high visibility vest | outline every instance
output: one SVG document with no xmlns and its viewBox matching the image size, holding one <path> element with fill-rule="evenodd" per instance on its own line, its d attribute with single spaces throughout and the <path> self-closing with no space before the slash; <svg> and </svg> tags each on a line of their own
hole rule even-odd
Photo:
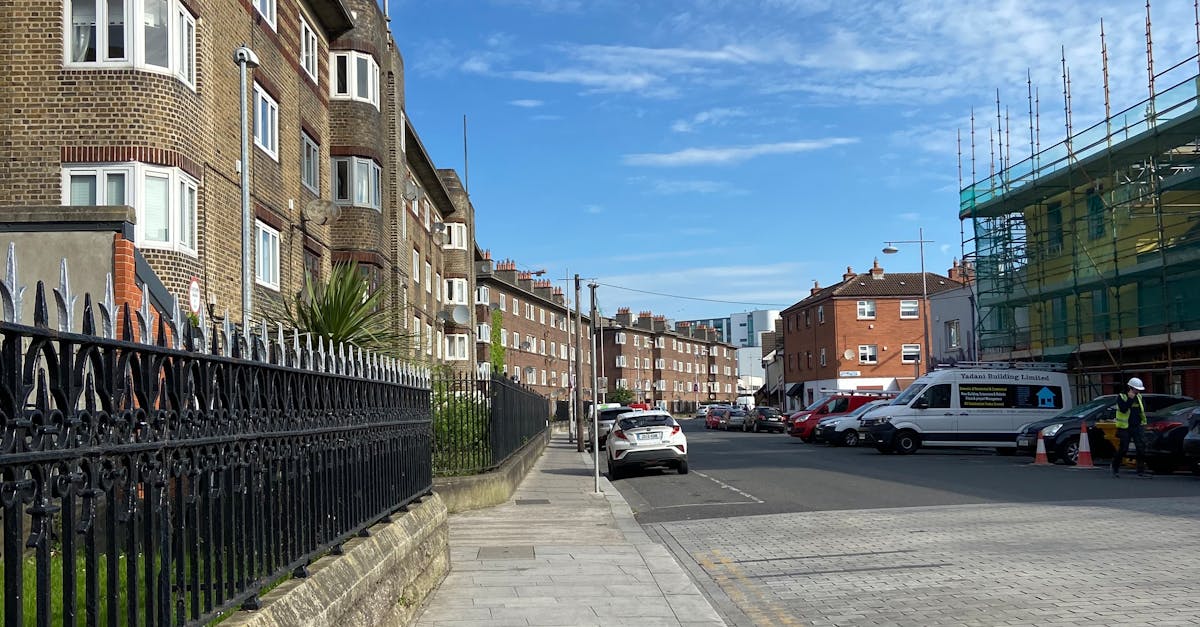
<svg viewBox="0 0 1200 627">
<path fill-rule="evenodd" d="M 1132 411 L 1120 411 L 1119 405 L 1115 415 L 1115 424 L 1118 429 L 1127 429 L 1129 425 L 1129 419 Z M 1137 395 L 1138 405 L 1141 410 L 1141 414 L 1144 421 L 1145 417 L 1144 405 L 1140 395 Z M 1128 398 L 1123 392 L 1122 394 L 1126 399 Z"/>
</svg>

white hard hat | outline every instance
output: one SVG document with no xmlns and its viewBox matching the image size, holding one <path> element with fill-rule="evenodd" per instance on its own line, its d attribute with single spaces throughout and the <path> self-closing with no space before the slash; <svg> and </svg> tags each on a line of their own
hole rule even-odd
<svg viewBox="0 0 1200 627">
<path fill-rule="evenodd" d="M 1132 377 L 1128 382 L 1128 387 L 1141 391 L 1144 391 L 1145 389 L 1144 385 L 1141 379 L 1137 377 Z"/>
</svg>

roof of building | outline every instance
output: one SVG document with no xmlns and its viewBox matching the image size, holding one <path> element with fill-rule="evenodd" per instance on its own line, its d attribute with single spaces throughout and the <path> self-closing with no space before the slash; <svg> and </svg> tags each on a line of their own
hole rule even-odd
<svg viewBox="0 0 1200 627">
<path fill-rule="evenodd" d="M 833 298 L 845 298 L 868 297 L 878 298 L 919 297 L 923 293 L 922 274 L 918 272 L 885 273 L 877 264 L 872 271 L 844 275 L 843 281 L 824 288 L 815 288 L 819 290 L 789 307 L 785 311 Z M 923 290 L 930 295 L 962 287 L 962 283 L 933 272 L 925 272 L 926 284 Z"/>
</svg>

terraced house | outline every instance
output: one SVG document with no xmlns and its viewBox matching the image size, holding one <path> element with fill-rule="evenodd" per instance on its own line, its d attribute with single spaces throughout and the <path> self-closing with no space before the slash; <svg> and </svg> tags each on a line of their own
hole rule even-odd
<svg viewBox="0 0 1200 627">
<path fill-rule="evenodd" d="M 176 296 L 183 303 L 199 301 L 219 316 L 242 320 L 242 174 L 245 167 L 252 215 L 253 315 L 273 313 L 302 287 L 305 274 L 326 277 L 332 263 L 358 261 L 375 289 L 387 289 L 392 326 L 414 338 L 416 357 L 474 368 L 470 347 L 475 322 L 467 297 L 473 290 L 473 209 L 455 173 L 434 166 L 404 111 L 404 65 L 383 7 L 370 0 L 30 0 L 0 5 L 5 39 L 0 46 L 0 151 L 0 208 L 5 238 L 23 246 L 54 246 L 66 253 L 78 252 L 64 232 L 106 233 L 117 298 L 138 305 L 144 293 L 160 311 Z M 254 52 L 243 102 L 235 50 L 243 46 Z M 242 163 L 240 112 L 247 109 L 250 152 Z M 97 264 L 83 261 L 73 266 L 92 279 L 82 287 L 94 293 Z"/>
</svg>

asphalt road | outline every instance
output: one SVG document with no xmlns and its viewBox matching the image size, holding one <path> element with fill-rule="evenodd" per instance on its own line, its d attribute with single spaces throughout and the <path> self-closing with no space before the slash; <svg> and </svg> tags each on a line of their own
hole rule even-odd
<svg viewBox="0 0 1200 627">
<path fill-rule="evenodd" d="M 1184 473 L 1142 481 L 1130 475 L 1114 481 L 1105 470 L 1082 470 L 1060 466 L 1032 466 L 1032 457 L 1003 457 L 990 450 L 954 449 L 922 449 L 912 456 L 881 455 L 871 447 L 848 448 L 806 444 L 788 435 L 705 430 L 701 420 L 681 420 L 689 442 L 690 475 L 654 470 L 615 482 L 642 524 L 683 520 L 796 512 L 989 503 L 1021 503 L 1153 497 L 1192 496 L 1200 494 L 1200 481 Z"/>
</svg>

